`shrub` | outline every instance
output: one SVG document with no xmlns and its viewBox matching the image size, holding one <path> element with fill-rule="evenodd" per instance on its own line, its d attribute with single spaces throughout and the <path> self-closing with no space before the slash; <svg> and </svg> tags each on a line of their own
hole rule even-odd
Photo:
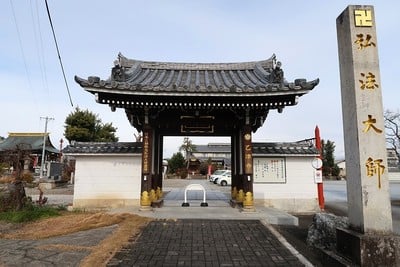
<svg viewBox="0 0 400 267">
<path fill-rule="evenodd" d="M 0 184 L 5 184 L 10 183 L 16 180 L 15 179 L 13 176 L 9 175 L 5 175 L 5 176 L 0 177 Z"/>
<path fill-rule="evenodd" d="M 9 166 L 9 165 L 8 163 L 0 162 L 0 175 L 3 175 L 7 170 Z"/>
<path fill-rule="evenodd" d="M 21 180 L 27 183 L 32 183 L 33 181 L 33 174 L 29 172 L 24 172 L 21 176 Z"/>
<path fill-rule="evenodd" d="M 181 168 L 177 170 L 176 173 L 181 179 L 186 179 L 188 175 L 188 170 L 185 168 Z"/>
</svg>

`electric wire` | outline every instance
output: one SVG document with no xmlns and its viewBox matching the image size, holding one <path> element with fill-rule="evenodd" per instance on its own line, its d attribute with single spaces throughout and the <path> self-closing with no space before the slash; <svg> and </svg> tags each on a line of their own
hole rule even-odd
<svg viewBox="0 0 400 267">
<path fill-rule="evenodd" d="M 22 43 L 20 31 L 18 25 L 14 7 L 12 0 L 10 0 L 10 3 L 12 11 L 14 21 L 16 28 L 19 44 L 24 64 L 26 74 L 28 83 L 28 85 L 33 96 L 35 103 L 37 104 L 36 98 L 34 93 L 30 76 L 28 69 L 25 55 Z"/>
<path fill-rule="evenodd" d="M 41 75 L 43 86 L 47 93 L 48 95 L 49 93 L 49 89 L 47 79 L 46 71 L 44 54 L 43 43 L 40 25 L 39 14 L 38 5 L 38 1 L 35 1 L 36 5 L 36 13 L 37 14 L 34 14 L 33 1 L 35 0 L 31 0 L 31 5 L 30 4 L 32 22 L 33 28 L 34 37 L 35 41 L 35 45 L 38 58 Z M 36 15 L 36 21 L 35 19 L 35 15 Z"/>
<path fill-rule="evenodd" d="M 62 61 L 58 45 L 56 37 L 54 28 L 51 17 L 48 5 L 47 0 L 45 0 L 46 8 L 50 25 L 52 30 L 54 40 L 58 56 L 64 79 L 64 80 L 68 94 L 71 106 L 73 107 L 73 104 L 69 88 L 66 77 Z"/>
</svg>

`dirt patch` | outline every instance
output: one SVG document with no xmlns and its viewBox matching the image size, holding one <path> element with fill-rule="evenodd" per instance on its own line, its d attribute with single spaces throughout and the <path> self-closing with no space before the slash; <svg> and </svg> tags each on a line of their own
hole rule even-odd
<svg viewBox="0 0 400 267">
<path fill-rule="evenodd" d="M 62 246 L 58 246 L 57 249 L 70 251 L 87 249 L 92 252 L 81 262 L 80 266 L 105 266 L 108 261 L 112 258 L 114 254 L 130 241 L 135 240 L 141 230 L 152 219 L 132 214 L 82 213 L 69 213 L 65 212 L 62 216 L 40 220 L 35 222 L 22 224 L 12 224 L 0 222 L 0 238 L 7 239 L 22 239 L 35 240 L 64 235 L 74 233 L 80 231 L 98 228 L 113 225 L 119 225 L 116 231 L 94 247 Z M 52 249 L 50 247 L 42 249 Z"/>
</svg>

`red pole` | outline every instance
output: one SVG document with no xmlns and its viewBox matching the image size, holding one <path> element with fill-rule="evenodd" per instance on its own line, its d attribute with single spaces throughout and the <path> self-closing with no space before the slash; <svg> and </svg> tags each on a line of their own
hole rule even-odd
<svg viewBox="0 0 400 267">
<path fill-rule="evenodd" d="M 324 197 L 323 188 L 323 184 L 324 183 L 321 182 L 317 183 L 318 196 L 319 206 L 321 210 L 324 210 Z M 316 142 L 315 140 L 316 149 L 318 150 L 319 154 L 318 159 L 319 157 L 322 161 L 322 148 L 321 143 L 320 134 L 318 126 L 316 126 L 315 131 L 315 136 Z M 323 169 L 322 168 L 322 167 L 318 169 L 319 170 Z"/>
</svg>

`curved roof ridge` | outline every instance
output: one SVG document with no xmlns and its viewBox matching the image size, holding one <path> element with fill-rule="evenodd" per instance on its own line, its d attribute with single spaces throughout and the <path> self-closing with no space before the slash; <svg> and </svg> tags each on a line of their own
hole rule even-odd
<svg viewBox="0 0 400 267">
<path fill-rule="evenodd" d="M 123 67 L 128 67 L 139 66 L 142 68 L 157 69 L 180 70 L 239 70 L 254 69 L 255 65 L 260 65 L 265 69 L 272 68 L 276 58 L 275 53 L 269 58 L 265 60 L 255 61 L 241 62 L 219 63 L 192 63 L 170 62 L 144 61 L 142 60 L 130 59 L 126 57 L 119 53 L 118 58 L 115 63 Z"/>
</svg>

